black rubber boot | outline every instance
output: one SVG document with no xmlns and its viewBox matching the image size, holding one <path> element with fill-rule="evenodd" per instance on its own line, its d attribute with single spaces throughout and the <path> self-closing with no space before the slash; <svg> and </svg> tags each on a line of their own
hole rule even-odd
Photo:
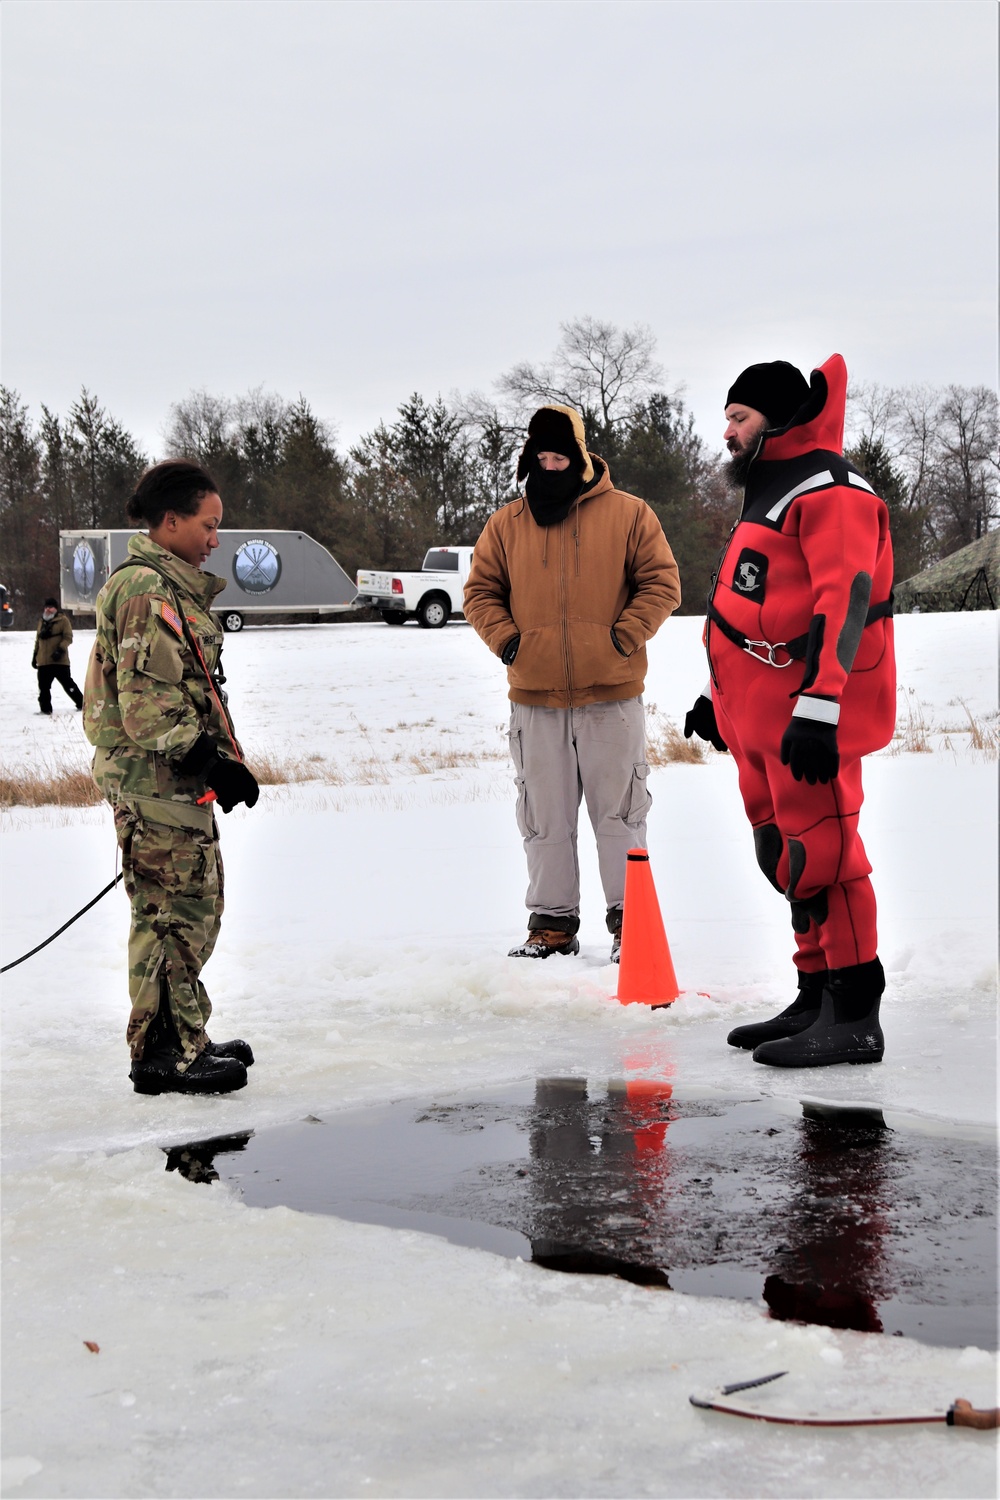
<svg viewBox="0 0 1000 1500">
<path fill-rule="evenodd" d="M 232 1058 L 242 1063 L 246 1069 L 254 1064 L 254 1055 L 250 1044 L 240 1039 L 234 1039 L 224 1043 L 209 1042 L 205 1050 L 210 1056 L 218 1058 Z"/>
<path fill-rule="evenodd" d="M 215 1057 L 204 1051 L 183 1073 L 177 1070 L 181 1055 L 171 1052 L 160 1052 L 139 1062 L 133 1062 L 129 1075 L 136 1093 L 151 1095 L 166 1093 L 197 1094 L 218 1094 L 234 1092 L 247 1084 L 247 1072 L 245 1066 L 234 1058 Z"/>
<path fill-rule="evenodd" d="M 797 1068 L 827 1066 L 843 1063 L 860 1064 L 881 1062 L 884 1052 L 884 1037 L 878 1020 L 880 1001 L 885 985 L 883 968 L 877 957 L 869 963 L 829 971 L 819 1015 L 812 1026 L 797 1035 L 763 1043 L 753 1051 L 753 1061 L 767 1065 Z"/>
<path fill-rule="evenodd" d="M 751 1050 L 765 1042 L 796 1035 L 812 1026 L 819 1017 L 823 988 L 828 979 L 828 970 L 822 970 L 814 973 L 799 972 L 798 979 L 799 992 L 795 1001 L 776 1017 L 766 1021 L 739 1026 L 728 1034 L 727 1041 L 730 1046 Z"/>
</svg>

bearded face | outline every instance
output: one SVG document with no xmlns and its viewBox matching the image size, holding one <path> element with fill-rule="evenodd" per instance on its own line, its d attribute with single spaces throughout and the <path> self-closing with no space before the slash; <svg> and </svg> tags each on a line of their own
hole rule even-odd
<svg viewBox="0 0 1000 1500">
<path fill-rule="evenodd" d="M 723 466 L 723 478 L 728 487 L 735 490 L 741 490 L 745 487 L 753 459 L 756 453 L 757 443 L 755 442 L 750 448 L 734 450 L 730 444 L 730 451 L 733 456 Z"/>
<path fill-rule="evenodd" d="M 724 440 L 731 456 L 729 462 L 723 466 L 723 477 L 729 487 L 740 490 L 745 487 L 750 467 L 759 447 L 761 438 L 768 425 L 767 417 L 758 411 L 734 402 L 726 410 L 727 425 L 724 435 Z"/>
</svg>

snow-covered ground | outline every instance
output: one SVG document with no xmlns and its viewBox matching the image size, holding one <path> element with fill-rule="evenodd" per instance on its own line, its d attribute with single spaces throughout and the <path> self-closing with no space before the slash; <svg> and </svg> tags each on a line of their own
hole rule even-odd
<svg viewBox="0 0 1000 1500">
<path fill-rule="evenodd" d="M 265 788 L 257 808 L 223 818 L 228 906 L 219 947 L 206 975 L 216 1008 L 212 1034 L 249 1038 L 259 1058 L 244 1092 L 225 1099 L 142 1098 L 130 1092 L 124 1043 L 127 904 L 119 888 L 48 949 L 4 978 L 4 1493 L 19 1496 L 914 1496 L 995 1495 L 995 1438 L 937 1427 L 821 1432 L 765 1426 L 693 1410 L 689 1392 L 785 1367 L 803 1403 L 996 1404 L 996 1361 L 988 1352 L 773 1322 L 763 1306 L 650 1292 L 611 1279 L 564 1276 L 415 1233 L 245 1205 L 225 1187 L 198 1188 L 165 1171 L 161 1146 L 399 1098 L 463 1095 L 534 1076 L 668 1076 L 687 1087 L 878 1103 L 885 1109 L 980 1129 L 996 1123 L 997 764 L 971 744 L 970 722 L 997 727 L 997 615 L 907 616 L 897 622 L 902 735 L 868 764 L 862 825 L 879 898 L 887 1056 L 882 1066 L 797 1073 L 762 1068 L 724 1044 L 734 1020 L 773 1013 L 792 995 L 787 909 L 758 873 L 729 756 L 653 770 L 649 853 L 683 996 L 666 1012 L 617 1005 L 592 839 L 582 834 L 584 910 L 580 958 L 516 964 L 503 955 L 524 930 L 524 872 L 506 753 L 504 672 L 465 624 L 433 632 L 356 623 L 246 631 L 225 644 L 232 707 L 247 753 L 294 779 Z M 35 945 L 113 876 L 116 850 L 107 811 L 42 809 L 4 814 L 2 962 Z M 86 765 L 79 718 L 60 695 L 52 720 L 36 716 L 28 634 L 0 636 L 4 708 L 0 760 L 12 767 Z M 705 680 L 699 620 L 671 620 L 651 645 L 647 703 L 677 723 Z M 91 637 L 78 634 L 72 660 L 81 680 Z"/>
</svg>

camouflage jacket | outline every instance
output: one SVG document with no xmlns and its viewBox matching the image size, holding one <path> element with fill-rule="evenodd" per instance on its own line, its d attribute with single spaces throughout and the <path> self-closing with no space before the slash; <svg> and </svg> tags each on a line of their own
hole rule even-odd
<svg viewBox="0 0 1000 1500">
<path fill-rule="evenodd" d="M 69 618 L 59 610 L 51 621 L 40 619 L 37 629 L 32 663 L 34 667 L 69 665 L 69 653 L 68 648 L 72 641 L 73 633 Z"/>
<path fill-rule="evenodd" d="M 94 778 L 103 794 L 112 804 L 125 800 L 151 821 L 212 831 L 212 810 L 196 805 L 206 789 L 203 779 L 179 776 L 176 767 L 204 731 L 222 754 L 240 755 L 220 690 L 212 688 L 206 674 L 217 674 L 223 634 L 209 607 L 226 582 L 186 563 L 139 532 L 128 541 L 129 566 L 113 573 L 96 601 L 97 631 L 84 688 L 84 729 L 95 749 Z M 203 662 L 191 647 L 188 630 L 197 642 Z"/>
</svg>

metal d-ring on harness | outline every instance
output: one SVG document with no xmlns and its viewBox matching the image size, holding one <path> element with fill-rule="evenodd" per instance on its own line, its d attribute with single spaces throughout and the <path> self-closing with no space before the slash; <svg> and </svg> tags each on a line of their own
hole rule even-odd
<svg viewBox="0 0 1000 1500">
<path fill-rule="evenodd" d="M 809 640 L 808 632 L 787 642 L 773 643 L 763 640 L 751 640 L 723 617 L 710 599 L 707 606 L 708 619 L 737 647 L 762 663 L 779 669 L 783 669 L 805 658 Z M 871 607 L 866 614 L 865 628 L 879 619 L 891 616 L 893 608 L 892 594 L 888 599 Z M 777 660 L 777 653 L 784 653 L 787 660 Z"/>
</svg>

